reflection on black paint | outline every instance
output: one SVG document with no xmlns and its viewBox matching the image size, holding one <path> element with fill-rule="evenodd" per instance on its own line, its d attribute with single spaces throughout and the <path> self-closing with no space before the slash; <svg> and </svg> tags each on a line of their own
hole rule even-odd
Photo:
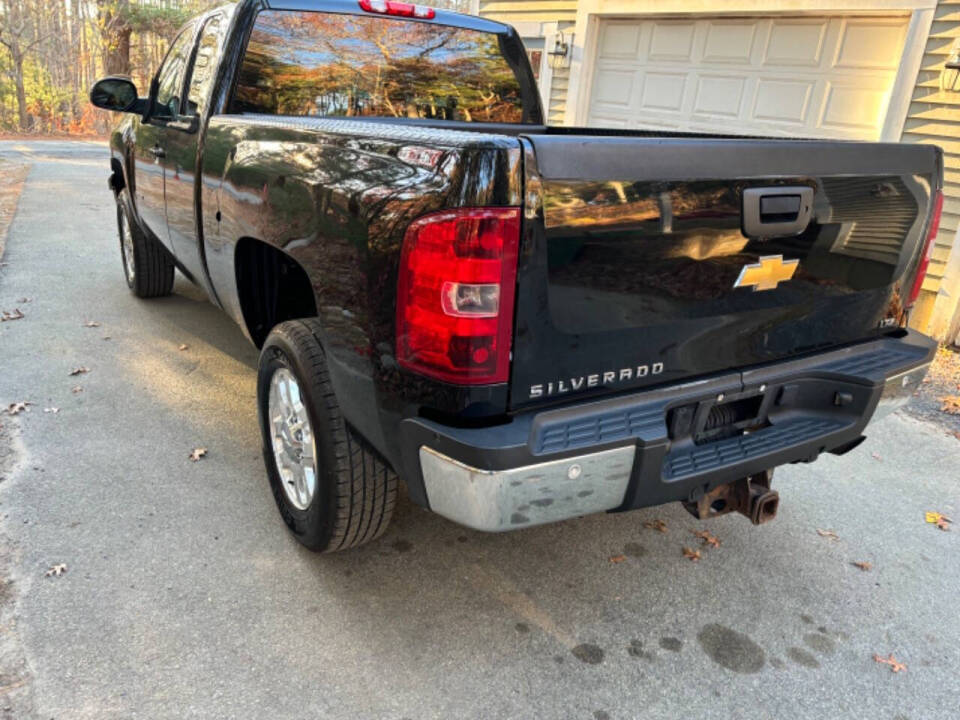
<svg viewBox="0 0 960 720">
<path fill-rule="evenodd" d="M 543 224 L 530 223 L 519 273 L 511 400 L 514 409 L 565 398 L 531 398 L 532 386 L 569 388 L 581 378 L 632 369 L 625 382 L 583 390 L 564 397 L 600 395 L 728 371 L 874 337 L 903 323 L 902 286 L 914 266 L 930 197 L 931 177 L 920 175 L 708 179 L 662 182 L 544 180 L 538 176 L 536 158 L 531 152 L 524 157 L 531 204 L 542 211 Z M 801 235 L 783 238 L 746 237 L 741 230 L 741 198 L 744 188 L 780 185 L 813 186 L 815 193 L 812 221 Z M 760 292 L 734 286 L 743 267 L 769 255 L 800 260 L 794 276 L 774 289 Z M 636 370 L 662 363 L 662 373 Z"/>
<path fill-rule="evenodd" d="M 916 200 L 899 178 L 831 178 L 821 181 L 797 177 L 790 184 L 809 184 L 818 190 L 815 219 L 801 236 L 782 238 L 747 238 L 740 230 L 740 193 L 744 187 L 769 185 L 770 181 L 710 181 L 675 183 L 547 183 L 543 209 L 547 226 L 551 314 L 557 326 L 569 332 L 597 332 L 670 322 L 674 320 L 728 315 L 785 306 L 805 306 L 825 298 L 875 291 L 889 291 L 906 236 L 919 211 Z M 795 277 L 774 291 L 757 293 L 733 287 L 742 267 L 764 255 L 777 255 L 801 261 Z"/>
</svg>

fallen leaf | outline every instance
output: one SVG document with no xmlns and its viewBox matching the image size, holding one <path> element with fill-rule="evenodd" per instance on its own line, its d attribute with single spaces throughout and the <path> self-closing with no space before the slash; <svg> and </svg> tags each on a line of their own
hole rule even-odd
<svg viewBox="0 0 960 720">
<path fill-rule="evenodd" d="M 107 341 L 111 339 L 111 336 L 105 336 L 104 335 L 103 340 Z"/>
<path fill-rule="evenodd" d="M 184 351 L 188 349 L 190 347 L 186 344 L 180 344 L 178 350 L 180 351 Z"/>
<path fill-rule="evenodd" d="M 703 541 L 704 545 L 716 548 L 720 546 L 721 542 L 716 536 L 712 535 L 709 531 L 704 530 L 702 531 L 691 531 L 693 535 L 697 537 Z"/>
<path fill-rule="evenodd" d="M 827 538 L 832 541 L 835 541 L 839 540 L 839 536 L 835 532 L 831 530 L 824 530 L 818 528 L 817 533 L 821 536 Z"/>
<path fill-rule="evenodd" d="M 7 408 L 7 413 L 10 415 L 16 415 L 21 412 L 25 411 L 29 412 L 29 406 L 33 404 L 29 401 L 13 402 Z"/>
<path fill-rule="evenodd" d="M 3 310 L 0 316 L 0 322 L 11 321 L 21 319 L 25 317 L 21 310 L 19 308 L 15 308 L 11 311 Z"/>
<path fill-rule="evenodd" d="M 55 407 L 47 407 L 49 408 L 44 408 L 43 412 L 46 413 L 52 413 L 54 414 L 59 413 L 60 409 L 61 408 Z"/>
<path fill-rule="evenodd" d="M 32 299 L 28 297 L 23 297 L 17 300 L 18 305 L 19 304 L 25 304 L 29 303 L 33 300 Z"/>
<path fill-rule="evenodd" d="M 207 448 L 195 448 L 188 456 L 191 461 L 196 462 L 198 461 L 207 454 Z"/>
<path fill-rule="evenodd" d="M 683 557 L 690 559 L 693 562 L 698 562 L 701 558 L 701 552 L 687 547 L 682 548 Z"/>
<path fill-rule="evenodd" d="M 76 376 L 82 374 L 88 373 L 90 368 L 84 367 L 76 367 L 69 372 L 69 376 Z"/>
<path fill-rule="evenodd" d="M 946 396 L 940 399 L 941 403 L 941 411 L 952 414 L 960 415 L 960 396 Z"/>
<path fill-rule="evenodd" d="M 78 385 L 79 386 L 75 386 L 71 389 L 72 393 L 76 394 L 84 392 L 83 391 L 83 387 Z"/>
<path fill-rule="evenodd" d="M 882 458 L 879 454 L 875 453 L 871 453 L 871 457 L 878 461 L 882 461 Z"/>
<path fill-rule="evenodd" d="M 863 571 L 870 571 L 872 568 L 872 563 L 865 561 L 855 561 L 851 564 Z"/>
<path fill-rule="evenodd" d="M 892 673 L 897 673 L 903 670 L 906 670 L 906 665 L 896 660 L 891 652 L 890 655 L 886 658 L 874 653 L 873 660 L 877 663 L 890 665 Z"/>
<path fill-rule="evenodd" d="M 667 526 L 665 522 L 661 519 L 657 519 L 653 521 L 647 521 L 643 522 L 643 526 L 650 529 L 663 533 L 667 533 Z"/>
<path fill-rule="evenodd" d="M 960 440 L 960 431 L 956 431 L 958 432 L 954 432 L 953 435 L 956 439 Z"/>
<path fill-rule="evenodd" d="M 100 327 L 101 323 L 96 321 L 90 321 L 85 322 L 83 327 L 93 328 Z"/>
<path fill-rule="evenodd" d="M 63 563 L 59 563 L 51 566 L 45 573 L 45 577 L 58 577 L 64 574 L 67 570 L 67 565 Z"/>
<path fill-rule="evenodd" d="M 626 556 L 621 554 L 622 555 L 617 555 L 609 557 L 609 562 L 616 564 L 624 562 L 626 560 Z"/>
<path fill-rule="evenodd" d="M 925 519 L 927 523 L 934 524 L 941 530 L 948 531 L 949 529 L 948 525 L 952 523 L 952 519 L 938 512 L 925 512 Z"/>
</svg>

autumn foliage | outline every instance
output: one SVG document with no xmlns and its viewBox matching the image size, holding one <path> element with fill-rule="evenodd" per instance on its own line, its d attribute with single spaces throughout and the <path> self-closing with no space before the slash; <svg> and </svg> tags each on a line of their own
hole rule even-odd
<svg viewBox="0 0 960 720">
<path fill-rule="evenodd" d="M 130 76 L 145 96 L 152 75 L 160 64 L 174 34 L 190 17 L 215 6 L 224 4 L 223 0 L 0 0 L 0 132 L 43 134 L 103 134 L 113 121 L 108 113 L 92 108 L 88 101 L 89 89 L 98 77 L 109 74 Z M 429 4 L 466 10 L 467 0 L 441 0 Z"/>
</svg>

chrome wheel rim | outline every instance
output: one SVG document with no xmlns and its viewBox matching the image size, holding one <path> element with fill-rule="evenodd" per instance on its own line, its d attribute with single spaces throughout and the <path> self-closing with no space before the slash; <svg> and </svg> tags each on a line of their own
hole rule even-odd
<svg viewBox="0 0 960 720">
<path fill-rule="evenodd" d="M 120 216 L 120 231 L 124 270 L 127 281 L 131 284 L 133 283 L 135 276 L 133 240 L 132 232 L 126 218 L 125 214 L 121 209 Z"/>
<path fill-rule="evenodd" d="M 296 509 L 305 510 L 310 504 L 316 491 L 316 456 L 314 436 L 298 382 L 292 372 L 286 368 L 280 368 L 271 376 L 268 403 L 268 410 L 273 454 L 277 472 L 288 500 Z"/>
</svg>

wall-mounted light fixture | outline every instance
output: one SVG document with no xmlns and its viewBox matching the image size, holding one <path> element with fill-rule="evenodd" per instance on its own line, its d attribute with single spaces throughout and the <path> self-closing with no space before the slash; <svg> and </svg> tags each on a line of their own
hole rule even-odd
<svg viewBox="0 0 960 720">
<path fill-rule="evenodd" d="M 551 67 L 555 69 L 569 67 L 572 54 L 573 38 L 573 32 L 567 33 L 560 31 L 554 35 L 548 54 L 550 61 Z"/>
<path fill-rule="evenodd" d="M 948 56 L 940 73 L 939 84 L 941 92 L 946 91 L 960 91 L 958 84 L 960 80 L 960 38 L 956 38 L 952 45 Z"/>
</svg>

